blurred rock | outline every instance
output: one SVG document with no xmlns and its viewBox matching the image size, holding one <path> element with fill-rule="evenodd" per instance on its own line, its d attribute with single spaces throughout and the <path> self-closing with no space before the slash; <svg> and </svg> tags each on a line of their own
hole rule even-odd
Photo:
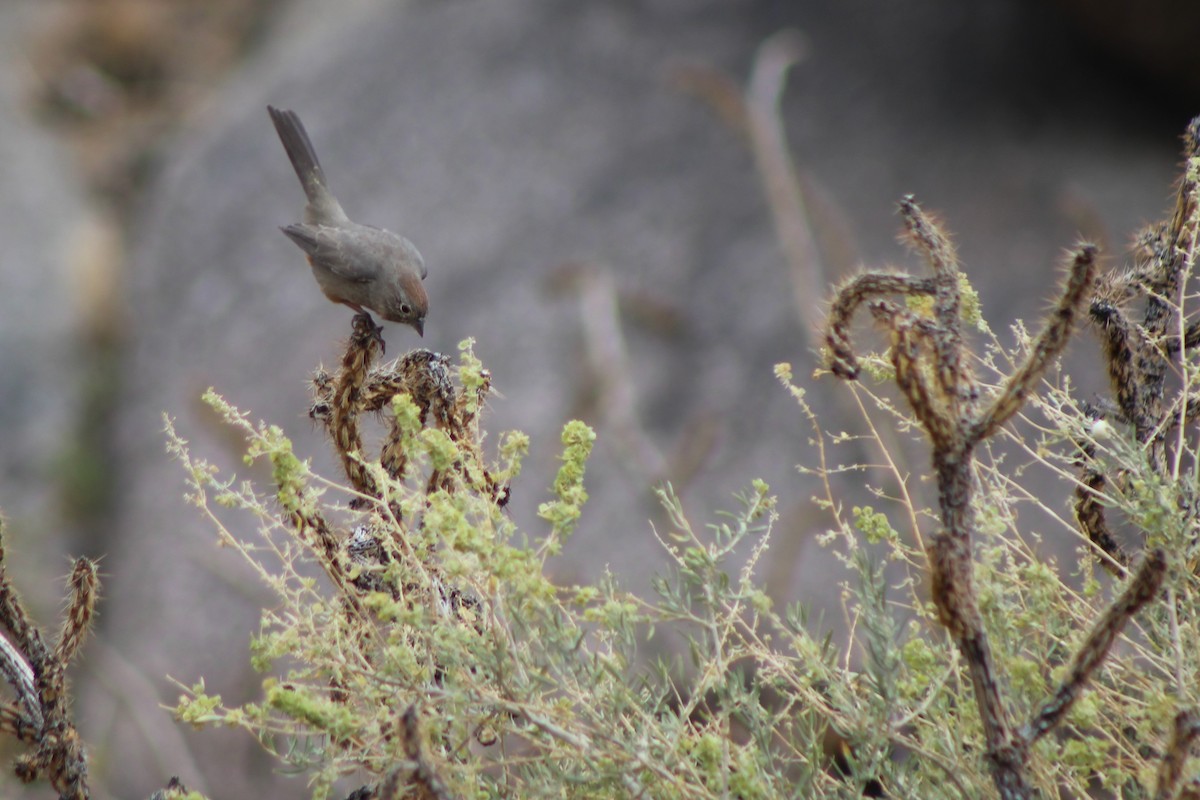
<svg viewBox="0 0 1200 800">
<path fill-rule="evenodd" d="M 29 92 L 47 125 L 73 144 L 75 158 L 93 193 L 124 211 L 141 189 L 156 142 L 172 129 L 182 114 L 210 93 L 220 75 L 238 62 L 271 19 L 281 0 L 58 0 L 51 20 L 36 38 L 26 41 L 29 69 L 37 77 Z"/>
<path fill-rule="evenodd" d="M 99 227 L 87 212 L 82 188 L 66 151 L 38 128 L 21 93 L 19 80 L 0 80 L 0 242 L 0 377 L 0 508 L 10 524 L 5 534 L 19 560 L 38 547 L 25 548 L 26 536 L 54 543 L 40 557 L 62 556 L 63 538 L 46 536 L 64 522 L 57 512 L 61 499 L 62 473 L 71 468 L 71 434 L 79 412 L 81 379 L 85 366 L 77 357 L 77 321 L 90 302 L 78 279 L 81 270 L 108 260 L 100 252 L 86 252 L 81 246 Z M 24 67 L 21 45 L 30 30 L 44 21 L 44 8 L 32 3 L 0 4 L 0 75 L 19 75 Z M 61 562 L 52 568 L 61 572 Z"/>
<path fill-rule="evenodd" d="M 799 29 L 808 44 L 784 100 L 791 143 L 805 177 L 854 233 L 850 245 L 870 264 L 900 261 L 893 203 L 907 191 L 943 213 L 994 323 L 1040 314 L 1057 281 L 1056 262 L 1083 224 L 1118 241 L 1166 205 L 1185 118 L 1153 105 L 1139 85 L 1097 76 L 1067 33 L 1020 4 L 934 0 L 897 6 L 863 1 L 838 4 L 656 0 L 583 4 L 567 1 L 363 3 L 350 15 L 322 3 L 306 3 L 166 153 L 166 165 L 136 219 L 131 302 L 136 314 L 121 416 L 121 539 L 109 557 L 102 672 L 143 676 L 120 683 L 124 695 L 89 685 L 88 720 L 121 770 L 110 777 L 117 796 L 145 795 L 171 772 L 215 796 L 253 796 L 278 777 L 250 766 L 250 741 L 237 731 L 188 735 L 197 760 L 193 773 L 159 750 L 161 766 L 132 760 L 148 746 L 124 709 L 154 687 L 171 703 L 164 673 L 189 683 L 200 676 L 233 703 L 255 695 L 259 677 L 245 674 L 246 644 L 264 596 L 233 555 L 218 549 L 212 528 L 181 500 L 183 475 L 164 455 L 160 414 L 167 410 L 199 453 L 240 468 L 234 444 L 197 405 L 210 384 L 243 409 L 281 425 L 320 472 L 337 476 L 328 449 L 305 418 L 307 374 L 320 360 L 335 360 L 351 314 L 321 297 L 301 256 L 275 228 L 298 218 L 303 197 L 263 109 L 267 103 L 296 109 L 307 124 L 335 191 L 353 217 L 412 237 L 428 261 L 431 307 L 424 340 L 388 325 L 389 355 L 420 344 L 450 353 L 471 336 L 499 391 L 484 422 L 493 435 L 515 427 L 530 433 L 534 448 L 508 508 L 532 537 L 542 529 L 533 515 L 555 473 L 560 425 L 577 413 L 599 425 L 599 441 L 586 479 L 591 500 L 580 529 L 554 568 L 562 582 L 593 577 L 606 567 L 639 592 L 664 564 L 649 528 L 660 517 L 648 483 L 685 474 L 684 503 L 699 525 L 756 476 L 772 484 L 787 515 L 769 577 L 772 589 L 836 613 L 840 573 L 808 540 L 822 521 L 808 510 L 814 488 L 794 473 L 811 432 L 772 375 L 773 363 L 792 360 L 803 384 L 815 364 L 793 297 L 822 308 L 834 270 L 810 286 L 792 287 L 749 154 L 738 135 L 676 81 L 680 65 L 701 65 L 744 79 L 760 41 L 785 26 Z M 825 408 L 835 407 L 838 388 L 822 384 L 813 395 Z M 604 365 L 628 363 L 627 382 L 615 381 Z M 156 747 L 178 734 L 149 735 Z"/>
</svg>

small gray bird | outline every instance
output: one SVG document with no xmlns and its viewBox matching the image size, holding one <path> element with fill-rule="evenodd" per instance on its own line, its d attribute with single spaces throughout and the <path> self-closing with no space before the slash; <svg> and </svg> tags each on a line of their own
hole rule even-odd
<svg viewBox="0 0 1200 800">
<path fill-rule="evenodd" d="M 333 302 L 344 304 L 361 313 L 366 309 L 376 312 L 386 320 L 411 325 L 421 336 L 429 300 L 421 282 L 428 275 L 422 257 L 407 239 L 389 231 L 351 221 L 329 189 L 326 179 L 306 130 L 295 112 L 268 106 L 268 111 L 307 197 L 302 223 L 283 226 L 281 230 L 307 254 L 314 276 L 325 295 Z"/>
</svg>

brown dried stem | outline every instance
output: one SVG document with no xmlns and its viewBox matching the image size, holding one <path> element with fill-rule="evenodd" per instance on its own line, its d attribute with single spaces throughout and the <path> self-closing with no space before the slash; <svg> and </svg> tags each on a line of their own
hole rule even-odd
<svg viewBox="0 0 1200 800">
<path fill-rule="evenodd" d="M 349 572 L 348 556 L 345 552 L 340 539 L 312 502 L 311 495 L 294 501 L 284 500 L 289 520 L 296 530 L 299 538 L 312 549 L 326 574 L 339 590 L 339 596 L 355 616 L 365 616 L 365 611 L 359 599 L 351 589 L 352 583 L 348 578 Z"/>
<path fill-rule="evenodd" d="M 1091 467 L 1085 467 L 1075 491 L 1076 500 L 1074 509 L 1078 523 L 1090 541 L 1106 555 L 1108 559 L 1101 559 L 1101 563 L 1107 571 L 1119 577 L 1132 560 L 1116 538 L 1108 524 L 1105 509 L 1099 498 L 1107 482 L 1104 472 Z M 1088 457 L 1094 457 L 1093 453 L 1089 452 Z"/>
<path fill-rule="evenodd" d="M 1129 322 L 1119 304 L 1119 298 L 1122 293 L 1121 281 L 1110 274 L 1101 278 L 1097 294 L 1090 304 L 1089 318 L 1100 333 L 1109 379 L 1121 416 L 1143 429 L 1147 425 L 1139 409 L 1137 390 L 1141 383 L 1134 351 L 1147 347 L 1143 337 Z"/>
<path fill-rule="evenodd" d="M 414 705 L 409 705 L 400 717 L 400 742 L 406 761 L 389 770 L 383 779 L 376 784 L 362 787 L 351 794 L 346 800 L 398 800 L 412 796 L 418 800 L 453 800 L 454 796 L 438 773 L 428 755 L 420 729 L 419 713 Z"/>
<path fill-rule="evenodd" d="M 353 332 L 342 362 L 342 368 L 333 385 L 333 397 L 330 425 L 336 448 L 351 486 L 363 494 L 378 497 L 378 492 L 374 480 L 362 460 L 362 438 L 358 423 L 360 395 L 372 361 L 383 348 L 380 329 L 367 313 L 353 317 Z"/>
<path fill-rule="evenodd" d="M 1101 565 L 1117 578 L 1123 577 L 1132 559 L 1119 542 L 1108 524 L 1105 506 L 1100 501 L 1108 481 L 1106 475 L 1096 465 L 1096 445 L 1090 439 L 1082 438 L 1074 442 L 1080 453 L 1074 464 L 1082 471 L 1074 491 L 1075 499 L 1074 510 L 1078 524 L 1091 542 L 1105 557 L 1100 558 Z M 1105 411 L 1095 403 L 1086 402 L 1081 405 L 1086 417 L 1096 423 L 1106 420 Z"/>
<path fill-rule="evenodd" d="M 29 618 L 8 576 L 6 565 L 7 561 L 5 548 L 0 538 L 0 621 L 12 634 L 16 641 L 16 647 L 21 651 L 36 658 L 45 659 L 46 655 L 45 647 L 37 630 Z"/>
<path fill-rule="evenodd" d="M 905 223 L 907 235 L 928 260 L 933 272 L 934 319 L 938 335 L 932 339 L 935 356 L 935 374 L 948 400 L 949 410 L 957 417 L 960 385 L 966 386 L 971 382 L 964 379 L 961 356 L 962 342 L 960 318 L 961 296 L 957 258 L 952 243 L 932 219 L 926 216 L 916 203 L 913 195 L 907 195 L 900 201 L 900 211 Z"/>
<path fill-rule="evenodd" d="M 411 704 L 401 716 L 402 743 L 406 757 L 414 765 L 410 772 L 410 785 L 414 787 L 420 800 L 449 800 L 452 796 L 444 782 L 440 777 L 427 756 L 420 730 L 418 710 Z M 392 796 L 399 797 L 398 793 Z"/>
<path fill-rule="evenodd" d="M 479 416 L 491 387 L 490 375 L 481 369 L 471 387 L 456 388 L 452 379 L 449 358 L 427 350 L 415 350 L 386 365 L 371 367 L 377 347 L 382 352 L 379 330 L 366 314 L 354 317 L 354 330 L 338 373 L 332 376 L 320 368 L 313 376 L 313 403 L 308 414 L 326 428 L 352 485 L 367 497 L 356 498 L 350 505 L 361 508 L 384 496 L 368 469 L 358 419 L 364 414 L 391 410 L 396 397 L 406 395 L 417 409 L 417 424 L 443 431 L 459 451 L 450 464 L 431 469 L 425 489 L 427 494 L 440 490 L 452 492 L 465 485 L 486 493 L 499 506 L 507 501 L 508 489 L 498 485 L 485 467 L 480 445 Z M 391 561 L 389 546 L 379 536 L 383 530 L 403 532 L 401 503 L 391 498 L 369 525 L 360 525 L 344 542 L 328 525 L 309 495 L 281 492 L 280 497 L 304 541 L 311 543 L 326 571 L 353 613 L 366 614 L 360 598 L 365 593 L 386 589 L 377 569 Z M 380 465 L 392 480 L 407 481 L 414 435 L 403 415 L 390 415 L 380 445 Z M 410 596 L 426 598 L 420 601 L 448 607 L 455 619 L 474 625 L 480 620 L 479 601 L 446 584 L 435 568 L 430 573 L 431 586 Z M 405 541 L 399 537 L 393 544 L 412 554 Z M 385 518 L 395 519 L 402 527 L 381 524 Z M 351 567 L 357 567 L 357 577 L 350 579 Z"/>
</svg>

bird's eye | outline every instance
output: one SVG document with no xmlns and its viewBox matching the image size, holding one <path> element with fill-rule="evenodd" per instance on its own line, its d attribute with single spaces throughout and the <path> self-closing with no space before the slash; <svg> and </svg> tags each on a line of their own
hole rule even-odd
<svg viewBox="0 0 1200 800">
<path fill-rule="evenodd" d="M 411 307 L 407 304 L 402 304 L 401 309 L 402 313 L 407 314 L 411 313 Z"/>
</svg>

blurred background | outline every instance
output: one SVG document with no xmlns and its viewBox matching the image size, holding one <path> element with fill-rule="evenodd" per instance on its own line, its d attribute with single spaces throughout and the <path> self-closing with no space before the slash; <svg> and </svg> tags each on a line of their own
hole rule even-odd
<svg viewBox="0 0 1200 800">
<path fill-rule="evenodd" d="M 580 416 L 600 434 L 586 480 L 592 500 L 554 575 L 565 584 L 610 571 L 637 593 L 664 564 L 650 526 L 663 520 L 649 487 L 670 479 L 699 525 L 757 476 L 772 484 L 784 515 L 764 582 L 774 597 L 807 601 L 836 624 L 841 572 L 812 540 L 828 523 L 809 501 L 815 490 L 793 467 L 811 457 L 808 425 L 772 375 L 772 364 L 788 360 L 833 429 L 855 424 L 831 378 L 813 381 L 815 333 L 834 282 L 863 265 L 921 267 L 895 243 L 895 200 L 910 191 L 946 221 L 995 330 L 1042 313 L 1054 291 L 1063 250 L 1087 235 L 1118 264 L 1133 231 L 1168 208 L 1183 125 L 1200 110 L 1200 5 L 1181 0 L 1144 3 L 1010 0 L 848 0 L 836 4 L 790 0 L 506 0 L 3 0 L 0 9 L 0 500 L 9 566 L 45 624 L 55 621 L 69 555 L 101 556 L 105 581 L 99 628 L 76 673 L 77 709 L 101 797 L 144 797 L 173 775 L 214 797 L 303 796 L 303 782 L 275 774 L 243 733 L 182 731 L 159 706 L 177 695 L 167 675 L 240 701 L 256 696 L 261 678 L 247 673 L 246 645 L 267 595 L 183 498 L 183 473 L 164 453 L 161 415 L 168 412 L 199 453 L 239 469 L 238 444 L 198 403 L 205 387 L 283 428 L 320 472 L 337 475 L 329 450 L 307 419 L 307 376 L 320 361 L 335 362 L 351 313 L 321 297 L 299 252 L 276 229 L 299 218 L 303 196 L 265 113 L 267 103 L 297 110 L 308 126 L 333 187 L 354 219 L 405 233 L 426 256 L 431 307 L 425 337 L 388 325 L 389 356 L 419 345 L 452 354 L 467 336 L 495 379 L 487 430 L 525 430 L 533 447 L 508 509 L 532 538 L 542 530 L 534 514 L 554 476 L 561 424 Z M 1086 335 L 1071 352 L 1088 373 Z M 777 89 L 783 134 L 770 125 Z"/>
</svg>

